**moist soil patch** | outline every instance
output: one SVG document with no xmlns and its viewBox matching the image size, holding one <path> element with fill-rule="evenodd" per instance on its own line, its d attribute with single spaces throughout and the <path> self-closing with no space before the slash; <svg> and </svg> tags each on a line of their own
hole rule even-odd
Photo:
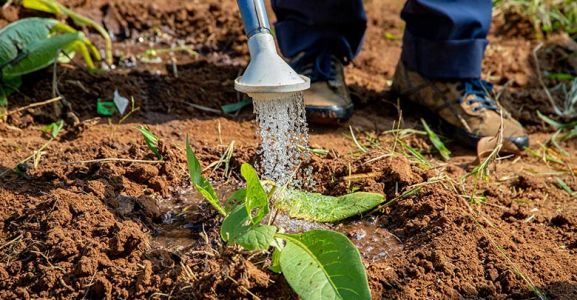
<svg viewBox="0 0 577 300">
<path fill-rule="evenodd" d="M 65 106 L 43 106 L 12 114 L 0 126 L 0 261 L 0 299 L 56 298 L 61 299 L 252 299 L 298 299 L 282 277 L 267 270 L 271 258 L 265 253 L 249 253 L 223 244 L 217 231 L 222 218 L 189 187 L 183 144 L 187 135 L 204 167 L 220 159 L 230 142 L 235 142 L 228 175 L 222 167 L 204 172 L 225 196 L 242 183 L 239 172 L 241 163 L 258 164 L 256 126 L 249 107 L 232 116 L 215 112 L 222 105 L 239 101 L 232 82 L 249 60 L 235 1 L 121 1 L 62 1 L 74 9 L 103 23 L 114 36 L 115 69 L 94 75 L 75 62 L 25 77 L 21 91 L 10 97 L 9 111 L 52 97 L 54 76 Z M 427 167 L 410 156 L 394 155 L 396 142 L 389 130 L 397 125 L 402 113 L 401 128 L 414 128 L 425 117 L 435 131 L 439 128 L 434 119 L 388 95 L 389 86 L 400 51 L 403 24 L 398 15 L 403 3 L 386 0 L 365 1 L 370 23 L 363 50 L 346 71 L 356 109 L 354 117 L 342 127 L 310 126 L 310 146 L 328 150 L 327 156 L 312 155 L 305 167 L 312 167 L 315 191 L 336 196 L 353 191 L 383 192 L 392 203 L 385 208 L 340 224 L 324 225 L 278 219 L 289 230 L 322 226 L 343 232 L 360 248 L 374 299 L 452 299 L 456 298 L 531 299 L 542 293 L 550 299 L 577 299 L 577 199 L 557 186 L 557 177 L 577 189 L 571 171 L 575 163 L 575 141 L 563 143 L 565 165 L 554 164 L 526 154 L 492 163 L 489 180 L 461 179 L 478 164 L 472 151 L 448 142 L 454 158 L 441 163 L 424 136 L 405 138 L 407 144 L 423 152 L 432 165 Z M 558 47 L 532 55 L 539 42 L 526 38 L 524 23 L 504 28 L 496 21 L 483 70 L 503 93 L 499 101 L 530 130 L 535 150 L 551 135 L 535 112 L 553 113 L 536 75 L 537 64 L 543 70 L 564 70 L 573 66 L 550 51 L 567 51 Z M 115 90 L 134 100 L 136 110 L 126 119 L 97 117 L 96 99 L 111 99 Z M 64 116 L 68 123 L 61 134 L 42 151 L 37 163 L 17 164 L 49 140 L 40 128 Z M 137 127 L 146 124 L 159 138 L 163 162 L 136 162 L 157 160 L 144 144 Z M 2 10 L 1 25 L 35 13 L 10 6 Z M 184 51 L 164 52 L 151 60 L 143 59 L 149 49 L 166 49 L 177 45 L 189 47 L 195 54 Z M 369 152 L 360 151 L 351 138 L 349 124 Z M 101 46 L 98 35 L 88 34 Z"/>
</svg>

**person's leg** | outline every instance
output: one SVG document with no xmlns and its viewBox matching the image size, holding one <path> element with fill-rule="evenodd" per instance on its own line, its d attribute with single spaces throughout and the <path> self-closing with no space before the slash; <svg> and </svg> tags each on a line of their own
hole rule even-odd
<svg viewBox="0 0 577 300">
<path fill-rule="evenodd" d="M 344 82 L 342 70 L 342 64 L 346 63 L 353 59 L 360 49 L 366 27 L 367 20 L 363 6 L 362 0 L 272 0 L 272 6 L 277 18 L 275 30 L 280 49 L 283 55 L 289 59 L 289 63 L 299 72 L 310 77 L 312 82 L 311 89 L 305 92 L 305 103 L 307 111 L 307 117 L 311 122 L 330 123 L 348 119 L 352 112 L 352 103 Z"/>
<path fill-rule="evenodd" d="M 401 14 L 402 19 L 406 21 L 406 27 L 403 42 L 402 60 L 406 67 L 430 78 L 480 78 L 482 61 L 485 48 L 488 43 L 486 39 L 491 22 L 492 6 L 492 0 L 408 0 Z"/>
<path fill-rule="evenodd" d="M 394 79 L 393 90 L 399 92 L 402 98 L 422 105 L 438 115 L 451 131 L 453 137 L 472 146 L 476 145 L 479 153 L 486 152 L 482 145 L 489 145 L 494 142 L 502 129 L 504 138 L 503 149 L 509 152 L 515 152 L 528 146 L 528 137 L 523 127 L 491 98 L 491 85 L 480 79 L 482 62 L 485 49 L 488 43 L 486 38 L 491 22 L 492 0 L 408 0 L 401 14 L 406 23 L 401 60 L 397 67 Z"/>
<path fill-rule="evenodd" d="M 303 52 L 310 56 L 334 55 L 344 62 L 350 61 L 359 51 L 365 31 L 367 21 L 362 0 L 272 0 L 272 6 L 277 18 L 275 29 L 280 49 L 284 56 L 292 58 Z"/>
</svg>

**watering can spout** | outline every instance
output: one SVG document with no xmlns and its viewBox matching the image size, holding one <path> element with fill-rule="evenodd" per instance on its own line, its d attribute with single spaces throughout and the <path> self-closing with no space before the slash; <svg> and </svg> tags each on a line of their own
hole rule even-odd
<svg viewBox="0 0 577 300">
<path fill-rule="evenodd" d="M 297 74 L 278 54 L 274 40 L 270 28 L 270 24 L 266 12 L 265 6 L 263 0 L 238 0 L 237 3 L 239 7 L 244 25 L 245 32 L 248 38 L 248 44 L 251 60 L 243 75 L 239 77 L 235 80 L 235 90 L 249 94 L 278 93 L 291 93 L 305 90 L 310 87 L 310 81 L 307 77 Z"/>
</svg>

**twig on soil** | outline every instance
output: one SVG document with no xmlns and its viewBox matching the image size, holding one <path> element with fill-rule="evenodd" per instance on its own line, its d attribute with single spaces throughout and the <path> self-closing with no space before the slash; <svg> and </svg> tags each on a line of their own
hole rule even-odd
<svg viewBox="0 0 577 300">
<path fill-rule="evenodd" d="M 14 243 L 20 241 L 18 240 L 22 239 L 23 235 L 21 234 L 19 235 L 13 239 L 2 245 L 0 245 L 0 249 L 2 249 Z"/>
<path fill-rule="evenodd" d="M 128 159 L 118 158 L 103 158 L 101 159 L 87 160 L 62 163 L 62 165 L 84 164 L 87 163 L 100 163 L 117 162 L 121 162 L 140 163 L 145 163 L 158 164 L 165 163 L 165 161 L 145 160 Z"/>
<path fill-rule="evenodd" d="M 63 98 L 59 96 L 44 101 L 33 103 L 29 105 L 22 107 L 16 109 L 8 112 L 7 113 L 6 115 L 9 115 L 17 113 L 32 108 L 45 105 L 59 101 Z"/>
<path fill-rule="evenodd" d="M 556 104 L 549 90 L 545 84 L 543 80 L 540 66 L 538 57 L 537 56 L 537 52 L 543 47 L 544 43 L 541 42 L 536 46 L 532 52 L 532 54 L 535 64 L 537 76 L 538 81 L 541 86 L 545 92 L 546 96 L 550 103 L 556 114 L 560 116 L 564 116 L 566 114 L 560 110 Z"/>
<path fill-rule="evenodd" d="M 200 105 L 192 103 L 185 102 L 185 104 L 186 104 L 196 109 L 207 112 L 218 114 L 222 114 L 222 111 L 217 109 L 212 108 Z"/>
<path fill-rule="evenodd" d="M 243 286 L 238 283 L 238 281 L 237 281 L 231 277 L 227 274 L 227 278 L 234 282 L 238 287 L 246 292 L 251 295 L 254 299 L 261 300 L 261 298 L 257 296 L 249 290 Z"/>
<path fill-rule="evenodd" d="M 366 153 L 368 150 L 363 146 L 359 143 L 354 133 L 352 126 L 349 125 L 350 132 L 353 140 L 355 144 L 359 149 L 362 153 Z"/>
</svg>

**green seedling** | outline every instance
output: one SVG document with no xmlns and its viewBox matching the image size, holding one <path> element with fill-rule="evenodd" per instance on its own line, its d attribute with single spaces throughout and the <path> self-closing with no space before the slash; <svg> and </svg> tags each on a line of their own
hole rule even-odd
<svg viewBox="0 0 577 300">
<path fill-rule="evenodd" d="M 159 160 L 163 160 L 163 156 L 161 155 L 159 150 L 158 147 L 158 142 L 159 140 L 147 127 L 143 126 L 138 127 L 138 128 L 142 135 L 148 148 L 154 153 Z"/>
<path fill-rule="evenodd" d="M 269 211 L 269 202 L 272 192 L 265 191 L 255 170 L 248 164 L 241 165 L 241 174 L 246 181 L 246 189 L 241 189 L 233 194 L 225 206 L 221 204 L 210 182 L 202 176 L 200 164 L 195 155 L 187 138 L 186 149 L 189 173 L 191 182 L 196 189 L 224 218 L 220 231 L 222 239 L 229 244 L 238 245 L 249 251 L 266 251 L 273 247 L 271 271 L 282 273 L 293 290 L 304 300 L 315 299 L 370 299 L 371 296 L 366 273 L 358 250 L 347 237 L 340 233 L 326 230 L 314 230 L 296 234 L 281 233 L 280 227 L 261 223 Z"/>
<path fill-rule="evenodd" d="M 577 192 L 573 191 L 569 185 L 559 177 L 555 177 L 555 181 L 557 186 L 562 189 L 572 197 L 577 197 Z"/>
<path fill-rule="evenodd" d="M 60 120 L 41 128 L 41 132 L 42 131 L 50 134 L 50 139 L 36 150 L 34 150 L 32 154 L 17 163 L 15 167 L 11 170 L 13 171 L 20 175 L 25 175 L 27 167 L 26 166 L 31 159 L 35 168 L 39 165 L 41 157 L 45 150 L 57 137 L 60 133 L 64 125 L 64 120 Z M 8 169 L 0 173 L 0 178 L 7 174 L 11 169 Z"/>
<path fill-rule="evenodd" d="M 447 149 L 445 145 L 441 140 L 437 134 L 431 130 L 431 129 L 425 121 L 424 119 L 421 119 L 424 128 L 427 133 L 429 139 L 433 145 L 437 150 L 444 160 L 447 161 L 450 159 L 451 152 Z"/>
<path fill-rule="evenodd" d="M 26 18 L 10 24 L 0 30 L 0 111 L 0 116 L 4 115 L 7 105 L 7 96 L 18 89 L 21 84 L 21 77 L 49 66 L 62 57 L 61 53 L 69 57 L 77 50 L 82 54 L 87 65 L 90 69 L 94 69 L 94 59 L 99 60 L 101 59 L 97 49 L 82 33 L 63 23 L 53 19 L 37 18 Z"/>
<path fill-rule="evenodd" d="M 54 0 L 23 0 L 22 5 L 26 8 L 40 11 L 53 14 L 60 17 L 70 18 L 76 26 L 83 27 L 90 27 L 97 31 L 102 36 L 105 41 L 106 61 L 107 64 L 112 65 L 112 41 L 107 31 L 98 23 L 71 10 Z"/>
</svg>

